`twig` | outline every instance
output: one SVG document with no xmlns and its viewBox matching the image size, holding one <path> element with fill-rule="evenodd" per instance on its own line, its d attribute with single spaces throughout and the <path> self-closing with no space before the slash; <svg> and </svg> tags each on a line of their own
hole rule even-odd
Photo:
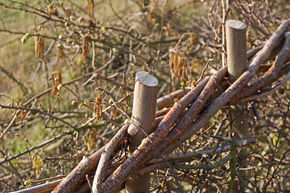
<svg viewBox="0 0 290 193">
<path fill-rule="evenodd" d="M 16 82 L 16 83 L 19 87 L 24 93 L 28 98 L 30 96 L 28 91 L 26 87 L 20 82 L 16 79 L 12 73 L 8 71 L 3 67 L 0 65 L 0 70 L 8 77 L 15 82 Z"/>
<path fill-rule="evenodd" d="M 186 170 L 193 169 L 202 169 L 211 170 L 215 168 L 225 164 L 225 163 L 231 159 L 232 159 L 232 155 L 230 154 L 229 154 L 223 158 L 222 159 L 218 161 L 214 161 L 214 163 L 206 164 L 189 165 L 179 164 L 175 165 L 175 168 L 182 169 L 188 169 Z"/>
<path fill-rule="evenodd" d="M 209 62 L 213 61 L 213 59 L 209 59 L 207 62 L 205 67 L 203 68 L 200 76 L 196 82 L 197 85 L 203 78 L 205 72 L 208 67 L 209 63 Z"/>
<path fill-rule="evenodd" d="M 65 124 L 74 129 L 76 128 L 73 125 L 66 121 L 61 118 L 55 116 L 47 112 L 39 110 L 40 109 L 34 109 L 25 107 L 11 106 L 1 105 L 0 103 L 0 108 L 7 109 L 15 109 L 20 110 L 31 111 L 33 112 L 42 114 L 48 116 Z"/>
<path fill-rule="evenodd" d="M 163 157 L 162 155 L 160 156 L 163 161 L 170 170 L 176 182 L 178 188 L 181 193 L 184 193 L 184 191 L 183 191 L 178 179 L 174 170 L 170 165 Z"/>
<path fill-rule="evenodd" d="M 130 91 L 133 91 L 133 89 L 125 85 L 114 80 L 101 75 L 102 74 L 97 73 L 93 73 L 91 77 L 90 76 L 89 80 L 84 83 L 83 86 L 87 84 L 87 83 L 95 78 L 97 78 L 105 80 L 119 87 L 121 87 Z M 110 59 L 109 63 L 111 61 Z"/>
</svg>

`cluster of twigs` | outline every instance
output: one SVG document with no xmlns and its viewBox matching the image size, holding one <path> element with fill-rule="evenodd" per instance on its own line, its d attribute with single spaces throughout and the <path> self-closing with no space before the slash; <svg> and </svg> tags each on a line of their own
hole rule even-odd
<svg viewBox="0 0 290 193">
<path fill-rule="evenodd" d="M 123 182 L 129 174 L 143 175 L 151 172 L 158 183 L 152 183 L 152 190 L 167 190 L 181 192 L 189 183 L 190 191 L 204 189 L 218 192 L 227 189 L 233 181 L 243 181 L 234 173 L 238 170 L 252 171 L 247 188 L 253 191 L 260 192 L 276 189 L 287 190 L 286 178 L 289 173 L 285 173 L 282 168 L 290 162 L 286 159 L 289 151 L 279 147 L 289 140 L 284 130 L 288 125 L 286 120 L 289 116 L 289 100 L 283 99 L 289 88 L 284 86 L 289 78 L 289 20 L 285 21 L 264 45 L 264 41 L 281 22 L 283 18 L 279 16 L 282 7 L 276 1 L 220 1 L 201 2 L 193 1 L 186 1 L 170 8 L 160 1 L 133 1 L 122 11 L 115 11 L 116 7 L 111 0 L 106 3 L 113 12 L 114 17 L 110 18 L 108 22 L 101 22 L 96 19 L 96 9 L 103 9 L 102 4 L 89 0 L 87 10 L 73 1 L 44 1 L 36 4 L 11 0 L 0 2 L 0 9 L 24 13 L 35 18 L 33 27 L 14 29 L 1 17 L 0 34 L 22 36 L 22 45 L 27 45 L 34 35 L 35 53 L 21 60 L 18 71 L 7 65 L 0 64 L 0 71 L 9 79 L 11 84 L 0 84 L 0 90 L 4 87 L 20 89 L 20 97 L 4 93 L 0 95 L 1 109 L 5 118 L 0 123 L 0 190 L 16 190 L 31 183 L 32 187 L 18 192 L 87 192 L 95 188 L 99 192 L 109 192 L 123 188 Z M 153 131 L 132 155 L 127 155 L 127 137 L 126 128 L 130 122 L 130 105 L 134 78 L 133 74 L 141 69 L 149 71 L 160 80 L 159 96 L 170 93 L 158 99 L 155 126 Z M 227 18 L 237 18 L 249 25 L 248 42 L 253 49 L 248 52 L 249 69 L 234 83 L 229 83 L 225 60 L 224 24 Z M 252 130 L 248 136 L 242 136 L 238 139 L 233 138 L 234 126 L 230 111 L 232 105 L 247 102 L 253 118 L 250 122 Z M 36 145 L 31 139 L 24 138 L 28 145 L 20 150 L 14 150 L 11 144 L 13 137 L 17 138 L 26 129 L 27 133 L 41 124 L 48 133 L 44 141 Z M 194 18 L 189 14 L 182 14 L 186 7 L 202 7 L 206 7 L 206 16 L 202 15 Z M 22 68 L 33 63 L 31 76 L 25 78 L 18 75 Z M 270 147 L 266 155 L 255 150 L 266 148 L 260 141 L 266 135 Z M 251 149 L 246 157 L 237 157 L 238 146 Z M 246 159 L 254 165 L 248 168 L 241 168 L 238 162 Z M 47 153 L 47 149 L 57 149 L 60 153 Z M 138 10 L 126 15 L 129 9 Z M 32 85 L 28 82 L 38 82 L 38 86 Z M 38 87 L 46 89 L 38 93 Z M 37 186 L 46 180 L 51 182 Z M 176 90 L 180 84 L 184 89 Z M 277 109 L 278 113 L 267 109 Z M 274 105 L 268 101 L 277 101 Z M 256 130 L 260 128 L 268 128 L 260 131 Z M 83 160 L 75 167 L 84 155 Z M 34 61 L 28 60 L 35 57 Z M 58 174 L 62 175 L 49 178 Z"/>
</svg>

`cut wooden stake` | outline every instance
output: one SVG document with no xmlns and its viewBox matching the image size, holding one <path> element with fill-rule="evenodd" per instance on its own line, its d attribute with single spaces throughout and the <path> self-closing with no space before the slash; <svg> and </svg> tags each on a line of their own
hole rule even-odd
<svg viewBox="0 0 290 193">
<path fill-rule="evenodd" d="M 240 77 L 241 74 L 243 73 L 247 66 L 246 41 L 246 25 L 240 21 L 234 20 L 228 20 L 226 23 L 226 36 L 227 50 L 228 56 L 227 54 L 228 71 L 231 78 L 231 82 L 233 82 Z M 240 105 L 236 105 L 232 110 L 232 117 L 234 129 L 236 129 L 236 133 L 242 138 L 247 137 L 247 104 L 242 104 Z"/>
<path fill-rule="evenodd" d="M 227 20 L 226 23 L 226 33 L 227 57 L 228 70 L 230 77 L 230 81 L 233 82 L 240 77 L 240 76 L 245 70 L 247 66 L 247 62 L 246 39 L 246 25 L 240 21 L 234 20 Z M 247 122 L 248 118 L 247 108 L 247 104 L 240 104 L 234 106 L 231 110 L 231 115 L 233 128 L 235 131 L 235 138 L 240 138 L 242 139 L 248 136 L 248 124 Z M 233 192 L 244 192 L 247 179 L 247 175 L 245 171 L 238 172 L 243 180 L 239 184 L 235 183 L 234 187 L 231 187 Z M 239 163 L 242 167 L 246 168 L 247 164 L 246 159 L 242 159 L 244 160 Z M 247 154 L 246 149 L 245 148 L 240 151 L 240 156 Z M 237 189 L 240 185 L 239 190 Z"/>
<path fill-rule="evenodd" d="M 247 62 L 246 41 L 246 25 L 243 23 L 239 21 L 235 20 L 227 20 L 226 23 L 226 35 L 227 55 L 228 73 L 235 79 L 237 78 L 243 73 L 247 66 Z"/>
<path fill-rule="evenodd" d="M 147 137 L 153 128 L 154 124 L 156 110 L 156 106 L 158 86 L 158 80 L 153 76 L 146 72 L 141 71 L 136 74 L 136 80 L 135 84 L 133 104 L 132 117 L 133 124 L 129 127 L 128 132 L 131 138 L 130 153 L 132 153 L 140 144 L 143 138 Z M 148 173 L 142 176 L 131 175 L 127 178 L 125 184 L 126 192 L 130 193 L 134 193 L 149 192 L 150 184 L 150 174 Z"/>
</svg>

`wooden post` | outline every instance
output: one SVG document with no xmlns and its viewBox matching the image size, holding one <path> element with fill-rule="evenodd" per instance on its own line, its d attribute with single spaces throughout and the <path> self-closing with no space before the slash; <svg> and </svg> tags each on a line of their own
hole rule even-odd
<svg viewBox="0 0 290 193">
<path fill-rule="evenodd" d="M 226 37 L 227 51 L 227 55 L 228 71 L 233 78 L 234 79 L 236 79 L 243 73 L 247 66 L 246 44 L 246 25 L 243 23 L 239 21 L 235 20 L 227 20 L 226 23 Z"/>
<path fill-rule="evenodd" d="M 147 134 L 149 134 L 153 128 L 156 110 L 156 106 L 158 85 L 158 80 L 147 72 L 141 71 L 136 74 L 135 83 L 133 105 L 132 116 L 132 120 L 134 124 L 131 124 L 128 130 L 131 139 L 130 150 L 131 154 L 138 146 L 141 142 L 143 138 L 147 137 Z M 150 184 L 150 173 L 142 176 L 133 175 L 129 175 L 127 179 L 125 184 L 126 192 L 131 193 L 145 193 L 149 192 Z"/>
<path fill-rule="evenodd" d="M 246 40 L 246 28 L 247 26 L 243 23 L 239 21 L 235 20 L 226 20 L 226 37 L 227 53 L 227 57 L 228 71 L 230 75 L 231 82 L 234 82 L 244 72 L 247 67 Z M 235 138 L 242 138 L 247 137 L 248 133 L 248 126 L 247 119 L 248 115 L 247 110 L 247 104 L 239 104 L 231 108 L 231 117 L 233 121 L 232 125 L 235 132 Z M 240 185 L 233 183 L 233 189 L 229 192 L 244 192 L 245 186 L 247 180 L 246 176 L 246 172 L 238 172 L 238 174 L 242 180 Z M 246 150 L 245 147 L 239 154 L 239 158 L 246 154 Z M 240 162 L 241 167 L 246 167 L 247 164 L 245 159 Z"/>
</svg>

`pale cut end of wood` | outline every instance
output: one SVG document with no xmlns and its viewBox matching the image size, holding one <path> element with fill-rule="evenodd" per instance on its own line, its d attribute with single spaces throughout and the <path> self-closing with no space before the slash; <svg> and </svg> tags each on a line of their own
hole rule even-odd
<svg viewBox="0 0 290 193">
<path fill-rule="evenodd" d="M 136 75 L 135 81 L 137 82 L 138 81 L 146 86 L 150 87 L 154 87 L 158 85 L 158 80 L 152 75 L 147 72 L 143 71 L 139 71 L 141 72 L 137 72 Z"/>
<path fill-rule="evenodd" d="M 240 29 L 241 30 L 246 29 L 247 26 L 242 22 L 237 20 L 227 20 L 226 22 L 226 26 L 236 29 Z"/>
</svg>

